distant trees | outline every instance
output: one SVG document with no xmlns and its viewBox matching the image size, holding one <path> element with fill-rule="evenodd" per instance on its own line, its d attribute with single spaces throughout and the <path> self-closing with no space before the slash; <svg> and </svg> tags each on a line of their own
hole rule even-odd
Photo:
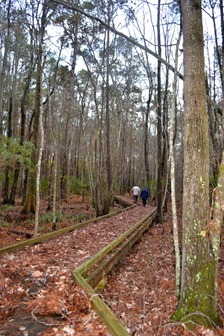
<svg viewBox="0 0 224 336">
<path fill-rule="evenodd" d="M 54 1 L 40 0 L 35 3 L 27 0 L 26 7 L 22 3 L 8 0 L 1 4 L 0 65 L 0 128 L 4 137 L 18 139 L 21 146 L 29 139 L 33 142 L 35 150 L 32 155 L 32 164 L 29 168 L 21 166 L 19 160 L 12 166 L 4 167 L 5 171 L 0 177 L 2 194 L 5 203 L 15 204 L 16 195 L 23 196 L 24 212 L 35 212 L 35 190 L 36 174 L 35 170 L 40 138 L 38 114 L 42 103 L 45 139 L 41 169 L 41 196 L 48 198 L 48 206 L 51 207 L 52 195 L 53 172 L 57 171 L 56 187 L 58 199 L 67 199 L 72 187 L 78 181 L 88 185 L 97 214 L 109 212 L 113 192 L 126 193 L 134 183 L 147 184 L 152 190 L 152 197 L 157 200 L 159 220 L 161 221 L 164 201 L 170 195 L 170 180 L 168 166 L 168 136 L 170 124 L 170 111 L 172 96 L 170 85 L 174 68 L 174 47 L 177 39 L 175 26 L 179 15 L 178 1 L 154 5 L 147 1 L 139 2 L 139 6 L 125 1 L 121 2 L 97 1 L 79 1 L 79 6 L 58 0 Z M 209 63 L 207 78 L 207 91 L 210 115 L 211 155 L 212 161 L 210 172 L 217 177 L 218 163 L 214 169 L 213 161 L 220 162 L 221 141 L 220 122 L 221 117 L 218 85 L 220 78 L 220 48 L 217 37 L 214 52 L 219 54 L 214 64 Z M 183 159 L 182 155 L 183 129 L 182 96 L 177 94 L 175 110 L 174 148 L 178 177 L 176 187 L 180 198 L 182 191 L 182 181 Z M 130 31 L 130 37 L 125 38 L 122 27 Z M 208 0 L 206 9 L 213 11 L 212 4 Z M 213 14 L 214 28 L 218 20 Z M 182 61 L 182 53 L 180 49 L 180 66 Z M 210 178 L 210 186 L 215 186 Z M 176 76 L 183 77 L 178 71 Z"/>
<path fill-rule="evenodd" d="M 208 325 L 219 322 L 216 295 L 217 271 L 221 225 L 223 218 L 223 144 L 224 38 L 223 0 L 215 1 L 186 0 L 182 1 L 159 1 L 154 5 L 148 0 L 135 2 L 123 1 L 77 1 L 78 5 L 64 0 L 44 0 L 20 2 L 13 0 L 7 0 L 0 3 L 0 149 L 1 166 L 0 183 L 3 203 L 14 204 L 18 195 L 23 201 L 23 213 L 36 212 L 36 184 L 38 195 L 37 199 L 46 198 L 48 210 L 53 208 L 54 218 L 53 229 L 56 229 L 56 200 L 66 200 L 71 192 L 88 188 L 97 216 L 108 213 L 114 192 L 126 193 L 134 183 L 146 184 L 150 187 L 158 208 L 158 221 L 162 222 L 163 207 L 171 192 L 168 153 L 171 146 L 172 166 L 172 194 L 183 201 L 183 222 L 182 267 L 180 304 L 174 318 Z M 184 52 L 184 114 L 181 89 L 172 93 L 173 72 L 182 80 L 183 76 L 175 66 L 177 61 L 181 69 Z M 175 48 L 179 37 L 179 22 L 181 5 L 183 17 L 184 47 Z M 209 19 L 213 27 L 213 33 L 202 31 L 202 15 Z M 43 116 L 43 131 L 45 135 L 45 146 L 41 145 L 40 116 Z M 35 225 L 38 231 L 38 215 Z M 209 206 L 213 217 L 209 217 Z M 178 236 L 178 226 L 174 234 Z M 170 144 L 168 141 L 171 129 Z"/>
</svg>

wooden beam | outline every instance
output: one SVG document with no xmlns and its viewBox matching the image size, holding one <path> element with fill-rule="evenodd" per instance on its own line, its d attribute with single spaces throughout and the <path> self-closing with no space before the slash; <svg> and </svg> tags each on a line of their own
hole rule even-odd
<svg viewBox="0 0 224 336">
<path fill-rule="evenodd" d="M 81 274 L 86 274 L 91 267 L 99 261 L 107 254 L 111 251 L 117 246 L 125 239 L 131 234 L 144 222 L 153 214 L 155 213 L 156 209 L 154 209 L 140 221 L 138 222 L 128 230 L 113 241 L 104 248 L 97 253 L 83 264 L 79 266 L 76 270 Z"/>
<path fill-rule="evenodd" d="M 75 270 L 75 271 L 71 272 L 74 279 L 83 289 L 87 290 L 88 294 L 90 295 L 90 299 L 93 305 L 94 309 L 98 315 L 103 321 L 104 323 L 108 328 L 110 332 L 113 336 L 131 336 L 114 314 L 104 302 L 92 288 L 85 280 L 80 273 Z"/>
<path fill-rule="evenodd" d="M 147 221 L 136 231 L 120 246 L 118 248 L 110 259 L 103 262 L 87 277 L 86 276 L 86 280 L 90 285 L 91 287 L 95 288 L 99 282 L 103 279 L 104 276 L 108 274 L 119 261 L 130 251 L 133 246 L 140 238 L 146 230 L 148 230 L 149 226 L 152 225 L 153 219 L 155 218 L 156 214 L 152 217 L 150 217 L 148 221 Z"/>
<path fill-rule="evenodd" d="M 102 279 L 104 275 L 109 273 L 111 270 L 118 262 L 131 248 L 134 244 L 142 235 L 146 231 L 153 220 L 156 216 L 157 209 L 156 208 L 150 212 L 150 213 L 119 237 L 100 251 L 94 256 L 81 265 L 72 272 L 72 277 L 83 289 L 87 291 L 90 296 L 90 299 L 93 305 L 94 309 L 98 315 L 103 321 L 108 328 L 110 332 L 113 336 L 130 336 L 130 334 L 120 322 L 114 314 L 93 289 L 92 286 L 96 286 L 98 282 Z M 109 259 L 111 260 L 103 262 L 90 276 L 86 277 L 90 281 L 90 285 L 84 277 L 87 273 L 90 268 L 92 267 L 112 250 L 115 250 L 113 256 Z M 123 242 L 121 246 L 118 245 Z"/>
<path fill-rule="evenodd" d="M 70 226 L 66 228 L 60 229 L 46 234 L 26 240 L 23 241 L 16 244 L 14 244 L 1 248 L 0 249 L 0 256 L 4 254 L 5 253 L 14 252 L 14 251 L 22 249 L 26 247 L 36 245 L 34 244 L 39 244 L 43 242 L 54 238 L 61 235 L 66 234 L 75 230 L 80 229 L 92 223 L 95 223 L 107 218 L 114 216 L 124 211 L 126 211 L 133 207 L 131 205 L 129 208 L 121 209 L 99 217 L 94 218 L 84 222 Z"/>
</svg>

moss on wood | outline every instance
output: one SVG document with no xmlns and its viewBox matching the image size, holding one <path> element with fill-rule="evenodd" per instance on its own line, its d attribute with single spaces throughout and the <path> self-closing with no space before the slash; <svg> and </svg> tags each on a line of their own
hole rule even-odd
<svg viewBox="0 0 224 336">
<path fill-rule="evenodd" d="M 91 301 L 93 305 L 94 309 L 98 315 L 103 321 L 104 323 L 108 328 L 110 332 L 113 336 L 131 336 L 128 332 L 109 308 L 97 294 L 92 288 L 85 280 L 79 272 L 73 270 L 72 275 L 74 279 L 83 289 L 87 290 L 90 296 Z"/>
<path fill-rule="evenodd" d="M 181 298 L 179 306 L 174 314 L 173 313 L 172 319 L 182 322 L 187 323 L 188 327 L 192 329 L 196 325 L 202 325 L 206 327 L 214 327 L 222 325 L 221 321 L 219 317 L 218 309 L 215 296 L 216 295 L 215 274 L 215 261 L 211 261 L 209 262 L 204 262 L 201 266 L 201 271 L 196 273 L 196 275 L 194 283 L 190 282 L 185 286 L 185 290 Z M 213 293 L 213 295 L 208 295 L 208 293 Z"/>
<path fill-rule="evenodd" d="M 81 265 L 75 270 L 71 273 L 74 279 L 83 289 L 87 290 L 90 296 L 95 310 L 98 315 L 103 321 L 108 328 L 110 332 L 113 336 L 131 336 L 125 328 L 119 321 L 109 308 L 97 294 L 92 287 L 84 277 L 92 266 L 102 259 L 105 255 L 109 253 L 119 245 L 123 240 L 123 243 L 120 247 L 120 249 L 116 251 L 110 260 L 102 263 L 94 272 L 93 274 L 88 276 L 87 278 L 94 287 L 100 282 L 100 290 L 104 290 L 106 284 L 105 279 L 106 279 L 105 275 L 109 273 L 109 272 L 125 253 L 130 250 L 133 245 L 145 231 L 152 222 L 156 215 L 156 208 L 152 211 L 140 221 L 127 231 L 108 245 L 85 263 Z"/>
<path fill-rule="evenodd" d="M 151 216 L 150 216 L 146 222 L 142 223 L 142 224 L 131 236 L 126 239 L 125 240 L 119 248 L 120 249 L 115 250 L 109 260 L 103 261 L 86 279 L 90 285 L 94 288 L 95 288 L 101 279 L 112 270 L 115 265 L 130 251 L 132 247 L 140 238 L 144 232 L 148 229 L 149 225 L 151 225 L 153 220 L 156 216 L 156 212 Z"/>
</svg>

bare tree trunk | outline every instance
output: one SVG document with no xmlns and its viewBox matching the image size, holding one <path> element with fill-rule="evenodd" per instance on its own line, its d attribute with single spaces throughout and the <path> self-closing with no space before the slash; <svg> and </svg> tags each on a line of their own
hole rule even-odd
<svg viewBox="0 0 224 336">
<path fill-rule="evenodd" d="M 166 73 L 165 86 L 163 94 L 163 102 L 162 123 L 162 173 L 162 182 L 163 180 L 162 187 L 162 196 L 163 200 L 162 203 L 162 207 L 166 212 L 167 210 L 167 193 L 169 185 L 169 180 L 168 175 L 169 175 L 167 167 L 168 165 L 168 155 L 169 149 L 168 128 L 168 97 L 169 77 L 169 71 L 167 67 L 166 69 Z"/>
<path fill-rule="evenodd" d="M 222 118 L 222 150 L 223 148 L 222 155 L 222 159 L 219 167 L 219 171 L 217 185 L 216 189 L 214 191 L 214 201 L 212 217 L 210 223 L 213 229 L 211 237 L 212 241 L 212 245 L 214 246 L 214 256 L 216 264 L 215 283 L 217 283 L 218 279 L 218 269 L 219 255 L 221 240 L 221 229 L 223 224 L 224 212 L 224 112 Z M 222 84 L 222 111 L 224 111 L 224 27 L 223 2 L 224 1 L 220 0 L 221 23 L 222 39 L 222 57 L 221 55 L 222 61 L 221 76 Z M 217 300 L 217 297 L 214 298 Z"/>
<path fill-rule="evenodd" d="M 35 169 L 37 162 L 38 137 L 39 131 L 39 122 L 41 110 L 41 98 L 42 100 L 41 93 L 42 78 L 43 66 L 43 42 L 45 31 L 46 26 L 48 9 L 47 4 L 47 0 L 45 0 L 44 4 L 43 4 L 41 21 L 40 25 L 40 29 L 38 33 L 38 37 L 37 64 L 37 78 L 35 98 L 35 108 L 33 126 L 33 139 L 34 149 L 31 156 L 32 168 L 29 172 L 28 179 L 27 191 L 26 195 L 26 199 L 21 212 L 25 214 L 30 213 L 35 213 L 36 193 L 36 169 Z"/>
<path fill-rule="evenodd" d="M 49 211 L 53 210 L 52 209 L 52 177 L 53 173 L 54 161 L 55 159 L 53 154 L 52 156 L 50 156 L 49 168 L 48 169 L 49 171 L 48 176 L 48 180 L 47 197 L 47 206 L 46 210 Z"/>
<path fill-rule="evenodd" d="M 173 89 L 172 103 L 171 116 L 170 124 L 169 145 L 169 155 L 171 167 L 170 175 L 171 177 L 171 197 L 172 207 L 173 229 L 173 234 L 175 253 L 176 288 L 176 296 L 179 297 L 180 289 L 180 283 L 181 271 L 180 264 L 181 266 L 180 259 L 180 249 L 179 245 L 178 224 L 177 216 L 176 197 L 176 188 L 175 165 L 174 145 L 175 129 L 175 122 L 176 124 L 175 117 L 176 106 L 177 84 L 177 77 L 176 73 L 178 68 L 178 55 L 181 36 L 181 32 L 180 32 L 178 40 L 176 44 L 175 61 L 175 67 L 176 71 L 174 72 Z"/>
<path fill-rule="evenodd" d="M 149 122 L 150 106 L 152 95 L 152 87 L 150 87 L 149 90 L 148 94 L 148 98 L 146 112 L 145 116 L 144 133 L 144 159 L 145 167 L 146 181 L 146 185 L 150 180 L 150 176 L 149 157 Z"/>
<path fill-rule="evenodd" d="M 8 166 L 6 166 L 5 171 L 5 177 L 3 191 L 3 204 L 8 204 L 9 202 L 9 175 L 10 167 Z M 12 125 L 12 108 L 13 110 L 12 103 L 12 97 L 10 97 L 9 104 L 8 122 L 7 137 L 9 139 L 11 138 L 12 134 L 11 123 Z"/>
<path fill-rule="evenodd" d="M 157 222 L 161 223 L 162 221 L 162 213 L 163 181 L 162 160 L 162 122 L 161 101 L 161 62 L 162 61 L 158 60 L 157 67 L 157 160 L 158 164 L 157 173 L 157 193 L 156 197 L 157 209 Z M 160 29 L 160 10 L 161 2 L 162 1 L 158 0 L 157 24 L 158 44 L 158 53 L 161 57 L 161 50 Z"/>
<path fill-rule="evenodd" d="M 109 102 L 110 98 L 109 93 L 109 75 L 110 69 L 109 71 L 110 63 L 109 57 L 110 53 L 109 49 L 110 45 L 110 38 L 109 29 L 107 29 L 106 51 L 106 146 L 107 150 L 106 157 L 107 173 L 108 185 L 108 191 L 112 190 L 111 189 L 112 183 L 112 179 L 111 160 L 111 154 L 110 135 L 110 109 Z M 110 19 L 109 15 L 110 15 L 108 12 L 108 25 L 109 23 Z"/>
<path fill-rule="evenodd" d="M 68 95 L 68 100 L 66 108 L 67 112 L 66 128 L 64 132 L 64 140 L 62 160 L 62 169 L 60 185 L 61 199 L 63 200 L 67 200 L 68 190 L 69 155 L 69 151 L 71 143 L 71 136 L 70 132 L 71 124 L 71 116 L 75 113 L 74 108 L 74 98 L 75 76 L 75 72 L 77 56 L 77 49 L 78 41 L 77 43 L 78 29 L 78 22 L 75 23 L 74 31 L 70 32 L 67 31 L 68 34 L 72 36 L 72 46 L 73 48 L 72 63 L 69 80 Z"/>
<path fill-rule="evenodd" d="M 56 213 L 56 208 L 57 190 L 57 167 L 58 161 L 57 156 L 58 158 L 57 152 L 57 148 L 55 145 L 55 156 L 54 165 L 53 182 L 53 208 L 52 215 L 53 213 L 52 226 L 52 230 L 55 231 L 56 229 L 56 224 L 57 220 Z"/>
<path fill-rule="evenodd" d="M 24 88 L 23 93 L 21 100 L 20 107 L 21 120 L 20 131 L 20 145 L 22 146 L 24 142 L 25 134 L 26 113 L 26 102 L 30 86 L 32 76 L 34 68 L 33 61 L 33 53 L 31 49 L 31 63 L 30 68 Z M 19 160 L 18 162 L 17 160 L 15 169 L 14 174 L 13 182 L 10 195 L 10 201 L 9 199 L 10 204 L 15 204 L 15 200 L 17 187 L 19 177 L 20 167 L 21 166 Z M 32 37 L 31 35 L 31 39 L 32 41 Z"/>
<path fill-rule="evenodd" d="M 43 119 L 43 104 L 41 104 L 40 113 L 40 117 L 39 121 L 40 127 L 40 144 L 38 157 L 37 168 L 36 187 L 36 202 L 35 221 L 34 236 L 37 236 L 38 234 L 39 226 L 39 222 L 40 202 L 40 190 L 41 172 L 41 168 L 42 158 L 44 146 L 44 138 Z M 40 95 L 42 98 L 42 91 L 41 89 Z"/>
<path fill-rule="evenodd" d="M 213 230 L 209 221 L 209 154 L 208 131 L 208 112 L 206 106 L 206 98 L 204 64 L 203 26 L 202 25 L 202 6 L 200 0 L 182 0 L 182 4 L 184 48 L 184 104 L 185 108 L 184 113 L 184 171 L 183 214 L 183 233 L 182 266 L 180 301 L 179 306 L 174 314 L 174 318 L 183 322 L 188 323 L 191 327 L 196 324 L 203 325 L 208 327 L 221 324 L 218 312 L 218 306 L 216 297 L 217 285 L 216 278 L 217 260 L 214 256 L 219 253 L 219 246 L 213 244 L 212 238 Z"/>
<path fill-rule="evenodd" d="M 4 133 L 3 132 L 3 118 L 4 98 L 3 100 L 4 93 L 4 89 L 6 81 L 7 71 L 7 59 L 9 51 L 10 43 L 10 37 L 11 21 L 10 19 L 11 15 L 10 11 L 11 9 L 11 5 L 12 1 L 10 0 L 8 1 L 7 14 L 7 31 L 4 43 L 4 49 L 3 47 L 4 53 L 3 58 L 1 71 L 0 78 L 1 79 L 0 82 L 0 134 Z"/>
</svg>

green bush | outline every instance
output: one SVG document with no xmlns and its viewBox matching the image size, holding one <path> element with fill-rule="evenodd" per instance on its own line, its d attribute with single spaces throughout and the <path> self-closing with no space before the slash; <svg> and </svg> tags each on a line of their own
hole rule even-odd
<svg viewBox="0 0 224 336">
<path fill-rule="evenodd" d="M 80 179 L 75 179 L 74 177 L 70 177 L 69 179 L 69 183 L 70 193 L 73 194 L 88 194 L 89 192 L 89 184 L 84 181 L 78 180 Z"/>
<path fill-rule="evenodd" d="M 13 138 L 7 138 L 3 136 L 0 136 L 0 163 L 1 161 L 0 167 L 2 168 L 8 165 L 13 166 L 17 161 L 21 164 L 26 167 L 30 166 L 31 163 L 30 156 L 33 149 L 33 144 L 30 142 L 26 142 L 22 145 L 19 144 L 19 139 Z"/>
<path fill-rule="evenodd" d="M 48 182 L 49 182 L 47 178 L 45 177 L 43 178 L 41 178 L 41 191 L 42 195 L 46 195 L 48 191 Z"/>
</svg>

